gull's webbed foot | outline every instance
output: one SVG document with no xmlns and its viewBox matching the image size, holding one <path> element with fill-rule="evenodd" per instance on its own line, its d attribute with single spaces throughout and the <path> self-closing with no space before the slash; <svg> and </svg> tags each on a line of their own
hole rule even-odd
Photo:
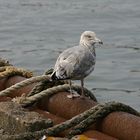
<svg viewBox="0 0 140 140">
<path fill-rule="evenodd" d="M 66 96 L 71 99 L 74 98 L 80 97 L 81 96 L 77 93 L 71 93 L 68 95 Z"/>
</svg>

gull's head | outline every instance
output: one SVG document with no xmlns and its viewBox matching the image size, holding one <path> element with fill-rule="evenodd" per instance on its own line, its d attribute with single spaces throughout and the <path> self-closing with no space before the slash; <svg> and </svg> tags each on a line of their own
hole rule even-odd
<svg viewBox="0 0 140 140">
<path fill-rule="evenodd" d="M 95 33 L 91 31 L 86 31 L 82 33 L 80 40 L 80 44 L 86 46 L 94 46 L 94 44 L 99 43 L 99 44 L 103 44 L 103 42 L 98 38 L 97 38 Z"/>
</svg>

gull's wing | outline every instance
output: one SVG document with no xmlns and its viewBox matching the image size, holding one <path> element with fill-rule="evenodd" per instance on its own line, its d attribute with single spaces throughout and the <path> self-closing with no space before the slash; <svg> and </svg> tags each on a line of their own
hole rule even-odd
<svg viewBox="0 0 140 140">
<path fill-rule="evenodd" d="M 90 67 L 93 66 L 95 64 L 93 56 L 89 50 L 84 48 L 84 47 L 79 46 L 75 46 L 75 47 L 70 48 L 62 52 L 59 56 L 56 62 L 54 70 L 55 74 L 58 79 L 65 79 L 72 78 L 76 79 L 78 76 L 79 78 L 83 75 L 87 75 L 88 70 L 93 68 Z"/>
</svg>

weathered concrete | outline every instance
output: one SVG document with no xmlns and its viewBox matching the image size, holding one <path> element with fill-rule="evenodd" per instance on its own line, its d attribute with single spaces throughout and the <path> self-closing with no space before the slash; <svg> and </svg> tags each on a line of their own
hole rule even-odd
<svg viewBox="0 0 140 140">
<path fill-rule="evenodd" d="M 0 102 L 0 124 L 1 134 L 7 134 L 11 135 L 16 134 L 28 132 L 32 132 L 37 131 L 48 128 L 48 127 L 52 126 L 52 121 L 49 119 L 42 118 L 38 113 L 34 112 L 29 112 L 28 110 L 24 109 L 17 104 L 12 102 Z"/>
</svg>

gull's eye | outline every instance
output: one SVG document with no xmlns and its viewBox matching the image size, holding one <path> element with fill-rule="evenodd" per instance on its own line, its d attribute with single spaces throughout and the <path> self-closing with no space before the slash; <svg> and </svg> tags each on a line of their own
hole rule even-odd
<svg viewBox="0 0 140 140">
<path fill-rule="evenodd" d="M 89 35 L 87 35 L 87 38 L 91 38 L 91 36 Z"/>
</svg>

